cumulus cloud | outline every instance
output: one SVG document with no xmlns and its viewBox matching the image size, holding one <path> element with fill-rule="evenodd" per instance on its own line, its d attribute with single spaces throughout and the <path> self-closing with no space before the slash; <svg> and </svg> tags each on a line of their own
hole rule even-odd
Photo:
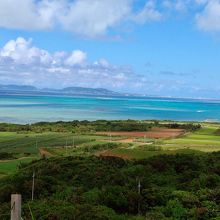
<svg viewBox="0 0 220 220">
<path fill-rule="evenodd" d="M 15 40 L 10 40 L 3 48 L 0 53 L 1 57 L 5 59 L 7 59 L 19 64 L 29 64 L 36 63 L 38 62 L 42 64 L 46 64 L 49 62 L 51 62 L 52 58 L 50 54 L 46 51 L 38 48 L 31 45 L 32 41 L 31 39 L 27 40 L 27 41 L 24 39 L 20 37 Z"/>
<path fill-rule="evenodd" d="M 206 0 L 208 1 L 202 0 L 197 0 L 199 4 L 205 4 L 204 10 L 196 15 L 196 22 L 199 29 L 206 31 L 215 32 L 219 32 L 220 30 L 220 0 Z"/>
<path fill-rule="evenodd" d="M 184 11 L 186 11 L 190 3 L 193 3 L 192 0 L 163 0 L 162 3 L 162 5 L 166 8 L 170 10 L 174 10 L 179 12 Z"/>
<path fill-rule="evenodd" d="M 193 13 L 193 17 L 195 17 L 196 23 L 200 30 L 211 31 L 220 31 L 220 0 L 145 0 L 144 4 L 141 8 L 137 7 L 139 1 L 133 0 L 50 0 L 19 0 L 19 9 L 17 0 L 0 0 L 0 27 L 12 29 L 35 30 L 50 30 L 59 29 L 74 33 L 75 34 L 93 38 L 98 36 L 107 34 L 111 29 L 129 22 L 141 24 L 142 25 L 152 21 L 156 22 L 162 19 L 172 12 L 188 12 Z"/>
<path fill-rule="evenodd" d="M 104 33 L 110 27 L 112 27 L 127 19 L 132 10 L 131 1 L 129 0 L 93 0 L 91 4 L 91 0 L 75 0 L 70 6 L 66 13 L 59 15 L 59 20 L 62 25 L 64 29 L 75 32 L 79 34 L 94 36 L 95 35 Z"/>
<path fill-rule="evenodd" d="M 106 59 L 101 58 L 100 60 L 92 62 L 93 63 L 88 62 L 86 52 L 79 50 L 75 50 L 71 52 L 66 52 L 60 51 L 52 53 L 34 46 L 31 39 L 27 40 L 21 37 L 20 37 L 15 40 L 11 40 L 4 46 L 0 50 L 0 84 L 25 84 L 34 85 L 40 87 L 46 87 L 59 88 L 69 86 L 101 87 L 118 90 L 120 91 L 127 90 L 130 86 L 130 90 L 134 89 L 133 84 L 138 85 L 139 90 L 145 83 L 142 78 L 134 73 L 130 67 L 124 66 L 118 66 L 110 64 Z"/>
<path fill-rule="evenodd" d="M 183 73 L 178 73 L 170 71 L 165 71 L 155 74 L 151 73 L 146 75 L 141 75 L 135 74 L 131 67 L 114 65 L 104 58 L 91 62 L 87 61 L 87 53 L 78 49 L 71 52 L 59 51 L 52 53 L 46 50 L 34 46 L 32 40 L 20 37 L 14 40 L 11 40 L 0 49 L 0 84 L 10 84 L 33 85 L 42 88 L 46 87 L 53 88 L 60 88 L 72 86 L 76 86 L 96 88 L 100 87 L 118 91 L 145 94 L 162 95 L 169 95 L 174 93 L 181 96 L 183 91 L 189 91 L 193 94 L 195 93 L 194 89 L 190 87 L 192 78 L 191 74 Z M 158 77 L 154 75 L 161 75 Z"/>
<path fill-rule="evenodd" d="M 21 37 L 19 37 L 15 40 L 11 40 L 7 43 L 5 45 L 1 50 L 0 52 L 0 56 L 2 59 L 10 61 L 15 64 L 22 65 L 20 64 L 33 65 L 64 65 L 70 66 L 79 65 L 83 64 L 86 60 L 86 53 L 80 50 L 75 50 L 70 53 L 61 52 L 57 52 L 53 54 L 52 54 L 45 50 L 36 47 L 32 45 L 32 41 L 31 39 L 27 40 Z"/>
<path fill-rule="evenodd" d="M 147 1 L 144 7 L 141 11 L 136 14 L 135 14 L 133 19 L 137 22 L 141 23 L 145 23 L 149 21 L 157 21 L 161 20 L 163 16 L 161 12 L 159 12 L 156 8 L 156 2 L 151 0 L 149 1 Z"/>
<path fill-rule="evenodd" d="M 161 14 L 156 9 L 152 7 L 152 0 L 147 0 L 144 8 L 136 15 L 134 8 L 135 0 L 66 0 L 23 0 L 19 0 L 19 10 L 17 0 L 0 0 L 0 27 L 16 29 L 33 30 L 44 30 L 53 29 L 58 27 L 65 30 L 81 35 L 92 37 L 106 33 L 108 29 L 127 21 L 141 21 L 142 23 L 152 21 L 159 20 Z M 135 19 L 130 19 L 133 17 L 138 17 Z"/>
<path fill-rule="evenodd" d="M 0 3 L 0 26 L 3 27 L 7 28 L 26 29 L 30 30 L 35 29 L 35 30 L 44 29 L 48 29 L 53 27 L 55 19 L 54 20 L 55 13 L 56 13 L 60 10 L 63 5 L 57 1 L 41 0 L 43 1 L 25 0 L 19 0 L 19 4 L 17 0 L 1 0 Z"/>
<path fill-rule="evenodd" d="M 185 12 L 191 13 L 193 18 L 195 19 L 195 23 L 198 28 L 199 29 L 203 31 L 212 32 L 219 32 L 220 30 L 220 0 L 163 0 L 162 2 L 162 6 L 169 11 L 170 10 L 174 10 L 178 12 L 184 11 Z"/>
<path fill-rule="evenodd" d="M 67 59 L 66 58 L 65 64 L 72 66 L 76 65 L 77 64 L 81 64 L 85 62 L 87 57 L 86 53 L 80 50 L 76 50 L 74 51 L 73 51 Z"/>
</svg>

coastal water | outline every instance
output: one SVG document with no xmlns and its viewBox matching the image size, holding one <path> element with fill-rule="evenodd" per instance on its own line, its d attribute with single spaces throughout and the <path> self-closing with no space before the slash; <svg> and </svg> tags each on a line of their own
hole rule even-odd
<svg viewBox="0 0 220 220">
<path fill-rule="evenodd" d="M 194 121 L 220 121 L 220 101 L 194 100 L 178 99 L 156 98 L 120 97 L 81 97 L 38 95 L 10 95 L 2 94 L 0 97 L 0 122 L 25 123 L 30 123 L 42 121 L 57 121 L 61 120 L 65 121 L 76 120 L 92 120 L 105 119 L 109 120 L 114 119 L 146 119 L 169 120 Z"/>
</svg>

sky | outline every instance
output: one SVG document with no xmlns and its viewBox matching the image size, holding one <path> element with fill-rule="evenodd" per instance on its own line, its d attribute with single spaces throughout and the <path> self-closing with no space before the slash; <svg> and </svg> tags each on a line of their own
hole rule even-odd
<svg viewBox="0 0 220 220">
<path fill-rule="evenodd" d="M 19 6 L 17 0 L 0 0 L 0 84 L 32 85 L 41 88 L 62 88 L 72 86 L 77 86 L 95 88 L 104 88 L 120 92 L 160 96 L 202 98 L 220 98 L 220 0 L 19 0 Z"/>
</svg>

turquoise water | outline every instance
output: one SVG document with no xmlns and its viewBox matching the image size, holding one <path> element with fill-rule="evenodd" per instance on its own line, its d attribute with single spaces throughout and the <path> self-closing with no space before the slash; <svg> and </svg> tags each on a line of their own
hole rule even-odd
<svg viewBox="0 0 220 220">
<path fill-rule="evenodd" d="M 54 121 L 63 120 L 65 121 L 76 120 L 121 119 L 147 119 L 170 120 L 193 121 L 220 121 L 220 102 L 216 101 L 208 101 L 188 100 L 174 99 L 152 98 L 128 98 L 124 97 L 120 98 L 110 97 L 111 98 L 95 97 L 75 97 L 53 96 L 41 96 L 13 95 L 0 95 L 0 122 L 27 123 L 31 123 L 41 121 Z"/>
</svg>

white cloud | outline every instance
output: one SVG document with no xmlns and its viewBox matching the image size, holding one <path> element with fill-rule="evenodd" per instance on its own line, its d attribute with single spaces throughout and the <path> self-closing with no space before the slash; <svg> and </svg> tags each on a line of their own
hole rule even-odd
<svg viewBox="0 0 220 220">
<path fill-rule="evenodd" d="M 52 53 L 43 49 L 34 46 L 32 40 L 27 40 L 21 37 L 14 40 L 10 40 L 4 47 L 0 48 L 0 84 L 23 84 L 33 85 L 41 88 L 46 87 L 55 88 L 59 88 L 71 86 L 91 87 L 94 88 L 101 87 L 118 91 L 138 93 L 144 93 L 158 95 L 169 95 L 174 93 L 181 96 L 183 91 L 188 91 L 192 97 L 195 92 L 190 83 L 188 83 L 193 78 L 183 77 L 183 75 L 187 76 L 187 73 L 177 73 L 169 71 L 164 76 L 159 78 L 152 73 L 144 76 L 135 74 L 131 67 L 114 65 L 107 60 L 103 58 L 96 61 L 90 62 L 86 59 L 86 53 L 80 50 L 76 50 L 72 52 L 59 51 Z M 66 61 L 71 61 L 70 63 Z"/>
<path fill-rule="evenodd" d="M 145 23 L 151 21 L 157 21 L 161 20 L 162 16 L 162 12 L 161 14 L 156 8 L 156 6 L 155 1 L 149 0 L 151 1 L 147 1 L 143 9 L 138 13 L 134 16 L 134 20 L 140 23 Z"/>
<path fill-rule="evenodd" d="M 15 40 L 10 40 L 4 47 L 0 49 L 0 84 L 29 84 L 41 87 L 48 87 L 57 88 L 69 86 L 100 87 L 119 90 L 126 90 L 130 87 L 131 91 L 134 83 L 140 87 L 145 85 L 141 78 L 133 72 L 131 68 L 122 66 L 111 65 L 106 59 L 101 59 L 90 63 L 86 60 L 87 56 L 85 52 L 80 50 L 75 50 L 69 53 L 63 51 L 59 51 L 52 53 L 34 46 L 31 39 L 27 40 L 20 37 Z"/>
<path fill-rule="evenodd" d="M 101 58 L 103 59 L 98 60 L 100 61 L 96 61 L 95 60 L 94 65 L 98 65 L 97 66 L 99 65 L 103 67 L 107 67 L 106 68 L 110 66 L 109 62 L 105 59 Z"/>
<path fill-rule="evenodd" d="M 151 4 L 152 0 L 148 0 L 145 6 L 138 15 L 135 14 L 134 9 L 135 0 L 61 0 L 19 0 L 19 4 L 17 0 L 0 0 L 0 27 L 15 29 L 34 30 L 48 30 L 58 28 L 81 35 L 93 37 L 104 34 L 110 29 L 127 21 L 140 22 L 144 23 L 145 22 L 159 20 L 160 12 L 153 8 Z M 131 19 L 131 17 L 136 17 L 136 19 Z"/>
<path fill-rule="evenodd" d="M 77 50 L 73 51 L 67 59 L 66 58 L 65 64 L 72 66 L 77 65 L 75 64 L 79 64 L 79 65 L 86 61 L 87 56 L 86 53 L 80 50 Z"/>
<path fill-rule="evenodd" d="M 70 66 L 79 65 L 83 64 L 86 60 L 86 53 L 80 50 L 76 50 L 72 51 L 72 53 L 61 52 L 57 52 L 53 54 L 52 54 L 45 50 L 36 47 L 32 45 L 32 41 L 31 39 L 27 40 L 21 37 L 20 37 L 15 40 L 11 40 L 4 46 L 0 52 L 0 57 L 9 60 L 17 64 L 42 65 L 68 65 Z"/>
<path fill-rule="evenodd" d="M 207 31 L 220 31 L 220 0 L 145 0 L 145 5 L 137 11 L 138 0 L 19 0 L 19 4 L 17 0 L 0 0 L 0 27 L 12 29 L 35 30 L 52 30 L 59 29 L 74 33 L 75 34 L 93 38 L 98 36 L 107 34 L 111 29 L 129 22 L 143 24 L 154 21 L 154 22 L 159 21 L 174 12 L 188 12 L 195 16 L 197 26 L 202 30 Z"/>
<path fill-rule="evenodd" d="M 215 32 L 219 32 L 220 30 L 220 0 L 211 0 L 207 1 L 197 0 L 199 4 L 204 4 L 206 3 L 204 10 L 200 13 L 197 13 L 196 18 L 196 22 L 199 29 L 206 31 Z"/>
<path fill-rule="evenodd" d="M 13 60 L 13 62 L 21 64 L 29 64 L 39 62 L 43 64 L 48 64 L 46 63 L 51 62 L 52 58 L 50 54 L 47 51 L 31 46 L 32 40 L 30 39 L 27 41 L 23 38 L 20 37 L 15 40 L 10 40 L 3 48 L 0 53 L 1 57 L 2 57 Z"/>
<path fill-rule="evenodd" d="M 200 5 L 202 5 L 208 2 L 210 0 L 195 0 L 196 3 Z"/>
<path fill-rule="evenodd" d="M 179 12 L 183 11 L 191 14 L 195 19 L 196 26 L 201 30 L 203 31 L 212 32 L 220 32 L 220 0 L 162 0 L 162 5 L 165 9 L 169 10 L 173 10 Z"/>
<path fill-rule="evenodd" d="M 52 28 L 54 20 L 54 16 L 58 11 L 58 9 L 60 9 L 62 5 L 56 1 L 42 0 L 44 1 L 24 0 L 1 0 L 0 3 L 0 26 L 3 27 L 7 28 L 24 29 L 32 30 L 33 29 L 37 30 L 40 29 L 47 29 Z"/>
<path fill-rule="evenodd" d="M 195 2 L 200 1 L 204 1 L 202 0 L 163 0 L 162 3 L 162 5 L 165 9 L 172 10 L 179 12 L 187 12 L 189 9 L 195 5 Z"/>
<path fill-rule="evenodd" d="M 127 18 L 127 17 L 131 12 L 132 8 L 131 7 L 130 0 L 93 0 L 91 3 L 91 0 L 75 0 L 73 4 L 71 4 L 67 13 L 60 15 L 60 22 L 64 28 L 69 31 L 72 31 L 76 33 L 90 36 L 94 36 L 98 34 L 103 34 L 110 27 L 112 27 L 118 24 Z"/>
</svg>

